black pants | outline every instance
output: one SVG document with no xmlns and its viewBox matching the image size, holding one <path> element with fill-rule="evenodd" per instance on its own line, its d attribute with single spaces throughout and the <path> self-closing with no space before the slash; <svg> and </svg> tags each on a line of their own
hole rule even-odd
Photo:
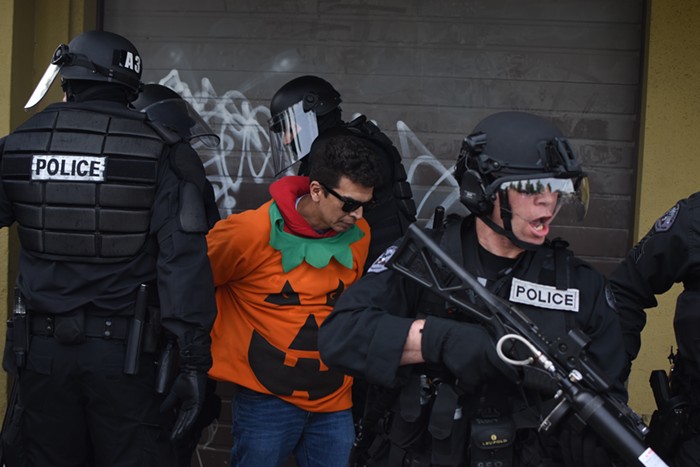
<svg viewBox="0 0 700 467">
<path fill-rule="evenodd" d="M 26 368 L 19 374 L 20 396 L 25 408 L 21 425 L 30 465 L 36 467 L 170 467 L 175 464 L 173 450 L 166 427 L 172 425 L 172 415 L 159 413 L 163 397 L 154 393 L 155 370 L 153 357 L 146 354 L 141 356 L 138 375 L 124 375 L 123 370 L 125 341 L 89 338 L 81 344 L 71 345 L 60 344 L 52 337 L 32 336 Z"/>
</svg>

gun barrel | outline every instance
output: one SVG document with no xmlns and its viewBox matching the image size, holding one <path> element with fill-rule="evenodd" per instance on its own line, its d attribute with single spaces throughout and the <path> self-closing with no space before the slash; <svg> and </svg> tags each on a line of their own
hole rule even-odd
<svg viewBox="0 0 700 467">
<path fill-rule="evenodd" d="M 603 399 L 599 396 L 584 390 L 577 390 L 569 400 L 576 409 L 576 413 L 604 440 L 608 443 L 613 450 L 622 456 L 629 465 L 668 467 L 661 458 L 638 437 L 628 430 L 622 422 L 606 407 Z"/>
</svg>

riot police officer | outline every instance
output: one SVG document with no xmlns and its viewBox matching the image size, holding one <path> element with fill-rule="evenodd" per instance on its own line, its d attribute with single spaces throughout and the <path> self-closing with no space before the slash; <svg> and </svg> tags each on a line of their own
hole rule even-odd
<svg viewBox="0 0 700 467">
<path fill-rule="evenodd" d="M 683 426 L 656 426 L 652 418 L 652 431 L 665 430 L 664 445 L 652 446 L 668 457 L 672 465 L 682 467 L 700 465 L 700 425 L 698 415 L 700 408 L 700 347 L 698 347 L 700 315 L 700 243 L 696 232 L 700 229 L 700 193 L 695 193 L 687 198 L 680 200 L 658 219 L 646 235 L 632 249 L 610 276 L 610 281 L 615 297 L 623 331 L 628 368 L 623 377 L 628 375 L 629 367 L 638 354 L 641 344 L 641 333 L 646 323 L 645 309 L 657 306 L 656 296 L 669 290 L 674 283 L 683 283 L 683 292 L 678 296 L 674 319 L 674 329 L 678 348 L 671 377 L 671 398 L 684 404 L 675 408 L 679 412 L 685 412 Z"/>
<path fill-rule="evenodd" d="M 274 95 L 270 104 L 271 117 L 269 123 L 273 167 L 277 176 L 298 163 L 298 175 L 308 175 L 308 155 L 311 144 L 318 137 L 323 138 L 329 129 L 341 126 L 366 139 L 379 156 L 382 164 L 382 184 L 375 189 L 376 205 L 363 214 L 371 227 L 372 237 L 367 267 L 392 243 L 405 232 L 409 224 L 415 221 L 416 208 L 400 154 L 391 141 L 376 125 L 363 116 L 347 123 L 342 120 L 341 97 L 338 91 L 327 81 L 317 76 L 305 75 L 293 79 L 282 86 Z"/>
<path fill-rule="evenodd" d="M 561 430 L 562 436 L 552 436 L 537 432 L 536 425 L 554 393 L 513 383 L 520 377 L 496 355 L 495 344 L 483 326 L 456 310 L 454 306 L 385 265 L 397 249 L 393 245 L 369 269 L 367 275 L 341 296 L 332 313 L 320 328 L 319 346 L 323 360 L 330 367 L 365 377 L 370 384 L 392 389 L 379 399 L 384 405 L 371 430 L 378 434 L 364 454 L 370 465 L 394 466 L 541 465 L 606 465 L 607 452 L 590 431 Z M 472 213 L 466 217 L 451 216 L 431 233 L 442 249 L 492 292 L 518 306 L 548 336 L 558 336 L 577 326 L 591 338 L 589 356 L 602 367 L 611 380 L 618 376 L 623 364 L 620 330 L 604 277 L 572 254 L 563 240 L 547 240 L 551 223 L 561 207 L 587 207 L 587 179 L 565 138 L 553 124 L 529 113 L 504 112 L 486 117 L 464 141 L 454 174 L 460 182 L 461 200 Z M 570 298 L 556 302 L 548 299 L 547 290 L 556 290 Z M 620 383 L 613 390 L 621 400 L 627 397 Z M 470 300 L 478 308 L 480 301 L 473 296 Z M 585 456 L 578 456 L 590 442 Z"/>
<path fill-rule="evenodd" d="M 188 101 L 171 88 L 157 83 L 144 84 L 136 100 L 131 103 L 136 110 L 146 113 L 149 119 L 175 132 L 185 141 L 192 144 L 200 143 L 209 148 L 216 148 L 220 143 L 220 138 Z M 219 415 L 221 407 L 221 399 L 216 393 L 216 381 L 208 377 L 206 388 L 205 399 L 200 413 L 187 436 L 176 444 L 178 467 L 189 467 L 204 429 L 210 425 Z M 220 219 L 213 187 L 204 174 L 202 164 L 191 159 L 189 167 L 182 167 L 182 172 L 193 178 L 199 185 L 204 197 L 209 229 Z"/>
<path fill-rule="evenodd" d="M 181 169 L 201 163 L 195 151 L 174 132 L 147 120 L 146 115 L 129 108 L 141 88 L 142 60 L 131 41 L 110 32 L 88 31 L 59 46 L 27 107 L 38 103 L 59 72 L 66 102 L 49 105 L 1 141 L 0 226 L 17 224 L 21 246 L 17 293 L 22 305 L 15 310 L 10 371 L 17 372 L 23 411 L 19 424 L 30 466 L 94 466 L 173 465 L 172 441 L 185 436 L 201 409 L 211 360 L 209 334 L 216 312 L 211 272 L 207 258 L 205 235 L 208 228 L 200 182 Z M 175 348 L 179 371 L 169 379 L 159 348 Z M 156 384 L 163 385 L 163 394 L 156 393 Z"/>
</svg>

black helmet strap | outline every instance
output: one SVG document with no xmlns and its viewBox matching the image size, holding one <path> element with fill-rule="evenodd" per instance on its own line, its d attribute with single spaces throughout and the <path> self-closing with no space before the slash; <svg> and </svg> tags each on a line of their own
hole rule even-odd
<svg viewBox="0 0 700 467">
<path fill-rule="evenodd" d="M 512 211 L 508 199 L 507 192 L 500 190 L 498 192 L 500 207 L 500 214 L 504 224 L 504 227 L 497 224 L 490 218 L 488 214 L 479 214 L 478 218 L 482 220 L 489 228 L 498 234 L 506 237 L 515 245 L 524 250 L 535 251 L 541 246 L 518 239 L 512 230 Z"/>
</svg>

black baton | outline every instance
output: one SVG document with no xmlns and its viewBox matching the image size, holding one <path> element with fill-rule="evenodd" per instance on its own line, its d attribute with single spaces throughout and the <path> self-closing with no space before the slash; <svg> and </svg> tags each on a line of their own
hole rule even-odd
<svg viewBox="0 0 700 467">
<path fill-rule="evenodd" d="M 126 374 L 133 375 L 138 373 L 139 363 L 143 333 L 144 324 L 147 306 L 147 285 L 141 284 L 138 289 L 134 310 L 134 316 L 130 322 L 129 331 L 127 338 L 126 352 L 123 371 Z"/>
</svg>

